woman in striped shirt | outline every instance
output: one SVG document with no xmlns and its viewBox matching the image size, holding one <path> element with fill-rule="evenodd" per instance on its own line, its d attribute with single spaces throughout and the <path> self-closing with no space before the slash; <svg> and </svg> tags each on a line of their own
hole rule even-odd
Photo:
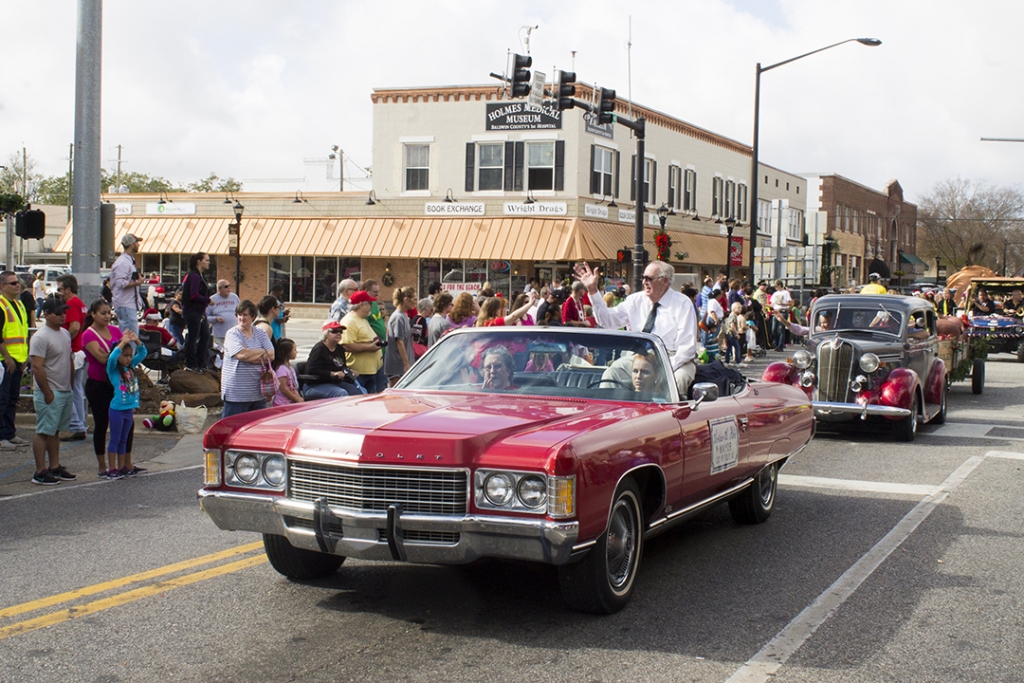
<svg viewBox="0 0 1024 683">
<path fill-rule="evenodd" d="M 258 314 L 256 307 L 250 300 L 241 300 L 235 311 L 239 326 L 229 329 L 225 336 L 223 365 L 221 379 L 221 393 L 224 403 L 222 416 L 226 417 L 266 407 L 266 401 L 261 392 L 260 379 L 264 367 L 274 359 L 274 347 L 266 333 L 252 324 Z"/>
</svg>

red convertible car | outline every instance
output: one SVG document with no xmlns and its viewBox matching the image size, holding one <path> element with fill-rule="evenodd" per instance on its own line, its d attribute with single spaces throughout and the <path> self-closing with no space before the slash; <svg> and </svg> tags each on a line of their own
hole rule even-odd
<svg viewBox="0 0 1024 683">
<path fill-rule="evenodd" d="M 557 564 L 564 597 L 572 608 L 595 613 L 612 613 L 625 606 L 633 590 L 645 540 L 714 505 L 727 501 L 734 519 L 742 523 L 763 523 L 774 509 L 778 469 L 811 439 L 815 427 L 810 403 L 799 387 L 763 382 L 694 385 L 692 398 L 680 398 L 671 376 L 670 357 L 658 338 L 647 334 L 565 328 L 511 327 L 470 329 L 449 334 L 420 359 L 398 386 L 381 394 L 313 402 L 231 417 L 218 422 L 205 434 L 205 483 L 199 494 L 202 507 L 221 529 L 262 532 L 267 556 L 275 569 L 291 579 L 310 579 L 334 574 L 346 558 L 458 565 L 488 556 Z"/>
</svg>

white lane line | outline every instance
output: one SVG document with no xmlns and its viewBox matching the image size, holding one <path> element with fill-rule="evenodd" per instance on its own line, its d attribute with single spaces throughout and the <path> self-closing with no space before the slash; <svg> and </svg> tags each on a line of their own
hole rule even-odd
<svg viewBox="0 0 1024 683">
<path fill-rule="evenodd" d="M 1004 429 L 1021 429 L 1018 428 L 1000 425 L 982 424 L 947 424 L 938 427 L 932 431 L 919 431 L 918 436 L 927 437 L 954 438 L 969 438 L 1011 441 L 1024 441 L 1024 430 L 1021 430 L 1021 435 L 1017 437 L 989 435 L 989 431 L 995 428 Z"/>
<path fill-rule="evenodd" d="M 991 457 L 1007 459 L 1024 460 L 1024 453 L 1017 452 L 995 451 L 989 451 L 985 453 L 985 457 Z"/>
<path fill-rule="evenodd" d="M 927 485 L 838 479 L 796 475 L 789 475 L 779 474 L 779 485 L 800 488 L 818 488 L 851 491 L 898 494 L 912 495 L 920 497 L 933 495 L 939 491 L 940 486 Z"/>
<path fill-rule="evenodd" d="M 726 683 L 765 683 L 802 645 L 930 514 L 983 460 L 985 456 L 973 456 L 967 460 L 944 481 L 937 492 L 921 501 L 887 534 L 739 669 L 727 679 Z"/>
</svg>

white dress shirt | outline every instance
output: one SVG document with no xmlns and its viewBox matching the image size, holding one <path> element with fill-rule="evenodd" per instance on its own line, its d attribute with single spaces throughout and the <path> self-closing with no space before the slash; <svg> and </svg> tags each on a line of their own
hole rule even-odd
<svg viewBox="0 0 1024 683">
<path fill-rule="evenodd" d="M 695 360 L 697 341 L 696 317 L 692 301 L 680 292 L 670 289 L 660 298 L 653 333 L 661 339 L 672 356 L 672 370 Z M 597 324 L 602 328 L 615 329 L 625 326 L 634 331 L 642 331 L 652 309 L 652 303 L 645 292 L 637 292 L 629 296 L 614 308 L 608 308 L 601 297 L 597 295 L 591 296 L 591 304 Z"/>
</svg>

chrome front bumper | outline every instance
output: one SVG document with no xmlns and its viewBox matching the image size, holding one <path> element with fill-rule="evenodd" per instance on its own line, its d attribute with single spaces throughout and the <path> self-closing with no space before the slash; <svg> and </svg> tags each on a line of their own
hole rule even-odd
<svg viewBox="0 0 1024 683">
<path fill-rule="evenodd" d="M 864 419 L 868 417 L 905 418 L 911 415 L 910 409 L 878 405 L 868 405 L 812 401 L 816 418 L 828 421 L 829 416 L 842 416 L 842 419 L 848 419 L 852 416 Z"/>
<path fill-rule="evenodd" d="M 416 563 L 461 564 L 485 557 L 529 560 L 559 565 L 570 561 L 578 536 L 578 523 L 491 516 L 437 516 L 403 513 L 398 505 L 385 512 L 356 512 L 331 508 L 321 502 L 313 503 L 290 500 L 282 497 L 201 489 L 198 494 L 201 507 L 221 529 L 250 531 L 285 536 L 294 547 L 360 559 L 389 561 L 402 560 Z M 425 540 L 432 535 L 448 540 Z"/>
</svg>

